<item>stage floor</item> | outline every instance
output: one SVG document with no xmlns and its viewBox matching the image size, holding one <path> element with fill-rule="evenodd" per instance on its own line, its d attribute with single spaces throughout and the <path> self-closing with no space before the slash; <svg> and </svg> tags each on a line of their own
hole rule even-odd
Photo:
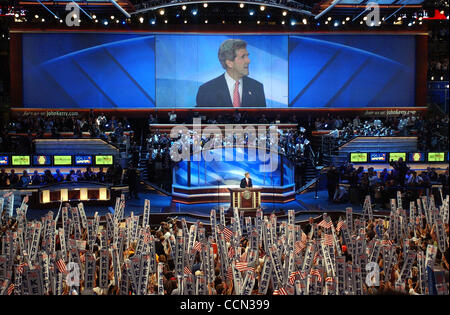
<svg viewBox="0 0 450 315">
<path fill-rule="evenodd" d="M 188 205 L 177 203 L 172 203 L 172 197 L 164 195 L 154 190 L 139 191 L 139 199 L 126 200 L 125 215 L 129 215 L 132 211 L 135 215 L 141 215 L 143 211 L 145 199 L 149 199 L 150 203 L 151 213 L 158 214 L 165 214 L 173 217 L 184 218 L 188 221 L 194 221 L 199 220 L 205 223 L 209 223 L 209 215 L 211 209 L 221 207 L 228 209 L 230 203 L 212 203 L 192 205 Z M 354 212 L 358 213 L 362 211 L 362 206 L 356 206 L 349 204 L 335 204 L 328 201 L 328 194 L 326 190 L 319 190 L 317 200 L 314 191 L 296 195 L 296 200 L 285 204 L 277 203 L 262 203 L 262 208 L 265 214 L 284 212 L 286 215 L 288 210 L 294 210 L 296 214 L 295 222 L 300 221 L 308 220 L 309 217 L 317 217 L 318 213 L 329 212 L 336 212 L 345 211 L 345 207 L 352 207 Z M 113 211 L 113 207 L 109 208 L 85 206 L 86 216 L 91 217 L 96 211 L 101 216 Z M 38 219 L 50 210 L 28 209 L 27 216 L 28 219 Z M 51 210 L 56 214 L 58 209 Z"/>
</svg>

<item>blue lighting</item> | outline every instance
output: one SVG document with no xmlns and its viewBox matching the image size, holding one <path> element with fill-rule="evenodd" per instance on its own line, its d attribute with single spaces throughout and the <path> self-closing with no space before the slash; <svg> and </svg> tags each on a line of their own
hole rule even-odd
<svg viewBox="0 0 450 315">
<path fill-rule="evenodd" d="M 154 19 L 153 20 L 152 18 L 151 23 L 153 26 L 156 22 L 156 20 Z"/>
<path fill-rule="evenodd" d="M 271 15 L 269 14 L 267 14 L 267 18 L 270 19 Z"/>
<path fill-rule="evenodd" d="M 180 16 L 179 12 L 178 14 L 177 12 L 176 17 L 179 18 Z"/>
<path fill-rule="evenodd" d="M 255 12 L 253 11 L 255 10 L 250 10 L 249 13 L 250 16 L 253 16 Z"/>
<path fill-rule="evenodd" d="M 296 21 L 295 20 L 291 20 L 291 24 L 292 26 L 296 24 Z"/>
<path fill-rule="evenodd" d="M 197 15 L 197 10 L 195 9 L 196 10 L 192 10 L 192 13 L 194 16 Z"/>
</svg>

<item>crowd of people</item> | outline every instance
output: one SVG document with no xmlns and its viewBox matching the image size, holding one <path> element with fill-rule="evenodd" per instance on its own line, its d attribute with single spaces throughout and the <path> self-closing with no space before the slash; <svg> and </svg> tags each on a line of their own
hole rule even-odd
<svg viewBox="0 0 450 315">
<path fill-rule="evenodd" d="M 81 169 L 71 170 L 66 174 L 61 173 L 58 168 L 53 175 L 50 169 L 45 170 L 41 175 L 36 169 L 31 175 L 25 169 L 20 176 L 16 173 L 14 169 L 11 169 L 9 175 L 3 167 L 0 171 L 0 188 L 26 188 L 30 186 L 34 186 L 49 185 L 64 182 L 76 182 L 85 181 L 105 183 L 113 183 L 115 184 L 120 183 L 123 171 L 121 165 L 116 164 L 107 168 L 106 173 L 103 167 L 99 167 L 99 172 L 94 172 L 91 167 L 87 167 L 83 173 Z"/>
<path fill-rule="evenodd" d="M 0 152 L 11 152 L 21 150 L 21 153 L 33 153 L 33 139 L 37 138 L 41 138 L 46 134 L 51 134 L 52 137 L 60 137 L 62 132 L 72 132 L 74 138 L 81 138 L 83 133 L 88 133 L 91 138 L 99 138 L 111 143 L 118 145 L 124 144 L 129 146 L 131 139 L 124 132 L 133 130 L 131 124 L 125 116 L 118 117 L 114 116 L 107 117 L 102 113 L 96 117 L 92 110 L 86 115 L 81 114 L 77 116 L 45 116 L 44 114 L 23 116 L 11 120 L 4 126 L 0 125 Z"/>
<path fill-rule="evenodd" d="M 362 166 L 356 169 L 353 164 L 348 163 L 338 167 L 331 166 L 327 174 L 327 179 L 328 197 L 330 201 L 341 203 L 346 203 L 350 202 L 361 205 L 366 195 L 370 195 L 376 206 L 385 209 L 390 209 L 390 200 L 396 196 L 397 191 L 401 191 L 404 197 L 407 202 L 416 200 L 422 196 L 429 194 L 435 194 L 437 198 L 441 198 L 437 188 L 432 189 L 434 184 L 436 188 L 440 184 L 443 194 L 449 190 L 449 178 L 448 167 L 444 172 L 438 173 L 435 168 L 428 167 L 426 171 L 419 172 L 410 169 L 404 161 L 400 157 L 399 161 L 391 162 L 392 168 L 390 172 L 386 168 L 380 172 L 375 171 L 372 166 L 366 170 Z"/>
<path fill-rule="evenodd" d="M 432 152 L 441 151 L 448 151 L 448 129 L 449 115 L 437 115 L 433 117 L 426 118 L 419 115 L 410 114 L 408 115 L 400 115 L 396 117 L 362 119 L 358 115 L 354 119 L 348 118 L 341 118 L 340 116 L 324 118 L 317 118 L 315 122 L 315 128 L 319 130 L 323 129 L 330 130 L 330 136 L 335 139 L 335 146 L 337 147 L 353 139 L 358 136 L 418 136 L 417 147 L 419 151 L 428 151 Z"/>
<path fill-rule="evenodd" d="M 275 215 L 265 216 L 260 211 L 254 219 L 234 215 L 231 225 L 226 223 L 221 208 L 219 220 L 218 213 L 212 212 L 210 228 L 198 221 L 188 228 L 187 221 L 173 218 L 158 225 L 148 226 L 150 210 L 141 217 L 123 216 L 125 203 L 113 215 L 107 214 L 106 224 L 99 224 L 99 217 L 86 218 L 83 208 L 63 206 L 61 215 L 52 212 L 43 217 L 44 228 L 40 233 L 40 221 L 28 222 L 22 206 L 15 217 L 9 217 L 3 213 L 0 232 L 4 266 L 1 288 L 3 294 L 75 295 L 80 294 L 107 295 L 197 295 L 322 295 L 326 294 L 353 295 L 389 295 L 393 294 L 416 295 L 448 294 L 449 243 L 448 202 L 441 205 L 443 210 L 433 216 L 429 214 L 435 206 L 430 198 L 421 208 L 416 205 L 407 212 L 397 209 L 402 201 L 397 199 L 393 207 L 391 217 L 374 217 L 372 212 L 356 215 L 350 211 L 333 221 L 326 213 L 320 218 L 294 225 L 294 212 L 288 213 L 288 222 L 278 221 Z M 379 277 L 365 278 L 368 272 L 365 267 L 370 261 L 378 265 Z"/>
</svg>

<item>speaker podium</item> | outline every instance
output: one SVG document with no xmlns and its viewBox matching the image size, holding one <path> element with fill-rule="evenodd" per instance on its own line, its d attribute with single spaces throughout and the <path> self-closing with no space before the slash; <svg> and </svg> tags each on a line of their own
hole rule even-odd
<svg viewBox="0 0 450 315">
<path fill-rule="evenodd" d="M 231 197 L 231 202 L 230 209 L 237 208 L 240 212 L 240 210 L 252 212 L 257 210 L 261 204 L 261 192 L 262 188 L 229 188 L 230 193 Z"/>
</svg>

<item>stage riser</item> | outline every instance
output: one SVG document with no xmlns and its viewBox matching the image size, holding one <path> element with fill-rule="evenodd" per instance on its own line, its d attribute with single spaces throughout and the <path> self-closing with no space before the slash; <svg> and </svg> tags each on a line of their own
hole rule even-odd
<svg viewBox="0 0 450 315">
<path fill-rule="evenodd" d="M 177 203 L 190 204 L 214 203 L 231 203 L 231 199 L 229 196 L 225 197 L 226 196 L 216 197 L 212 196 L 200 197 L 185 198 L 177 196 L 173 196 L 172 201 Z M 261 203 L 286 203 L 295 200 L 295 196 L 293 195 L 283 197 L 261 196 Z"/>
<path fill-rule="evenodd" d="M 214 194 L 216 197 L 218 193 L 221 194 L 230 194 L 230 192 L 228 188 L 221 188 L 217 189 L 209 188 L 190 189 L 186 189 L 175 187 L 173 187 L 173 193 L 185 194 L 189 195 L 202 194 Z M 282 194 L 291 192 L 295 192 L 294 187 L 290 187 L 286 188 L 262 188 L 261 193 L 262 194 Z"/>
</svg>

